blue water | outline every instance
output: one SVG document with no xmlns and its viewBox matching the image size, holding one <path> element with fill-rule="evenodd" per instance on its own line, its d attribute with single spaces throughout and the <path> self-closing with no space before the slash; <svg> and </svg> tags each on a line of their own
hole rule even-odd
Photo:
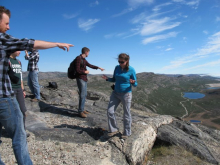
<svg viewBox="0 0 220 165">
<path fill-rule="evenodd" d="M 193 92 L 184 92 L 184 93 L 183 97 L 191 99 L 197 99 L 205 97 L 205 94 Z"/>
<path fill-rule="evenodd" d="M 190 122 L 197 123 L 201 123 L 201 121 L 197 120 L 190 120 Z"/>
<path fill-rule="evenodd" d="M 220 89 L 220 87 L 209 87 L 206 89 Z"/>
</svg>

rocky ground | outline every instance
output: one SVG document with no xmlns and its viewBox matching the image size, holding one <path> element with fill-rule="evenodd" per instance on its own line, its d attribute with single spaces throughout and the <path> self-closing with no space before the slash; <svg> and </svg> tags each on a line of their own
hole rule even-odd
<svg viewBox="0 0 220 165">
<path fill-rule="evenodd" d="M 108 102 L 108 96 L 99 92 L 89 91 L 85 108 L 90 112 L 87 118 L 83 119 L 78 116 L 77 111 L 78 97 L 77 88 L 58 84 L 59 89 L 55 90 L 49 89 L 45 87 L 41 89 L 42 101 L 35 103 L 30 101 L 28 87 L 26 86 L 28 96 L 25 100 L 28 111 L 26 124 L 27 132 L 31 134 L 27 139 L 31 158 L 34 164 L 39 165 L 49 164 L 50 165 L 60 165 L 64 164 L 71 165 L 108 165 L 149 164 L 160 164 L 153 161 L 149 156 L 156 140 L 162 141 L 176 146 L 180 146 L 184 149 L 201 158 L 200 164 L 218 164 L 220 161 L 220 147 L 219 138 L 220 132 L 216 130 L 212 130 L 206 127 L 200 127 L 177 119 L 170 116 L 156 114 L 146 109 L 132 107 L 132 117 L 133 121 L 132 128 L 132 135 L 126 140 L 121 139 L 120 136 L 123 130 L 123 115 L 121 105 L 116 112 L 120 133 L 111 138 L 107 137 L 107 124 L 106 109 Z M 2 143 L 0 149 L 1 159 L 8 165 L 15 165 L 16 161 L 12 150 L 11 141 L 7 136 L 7 133 L 3 132 Z"/>
</svg>

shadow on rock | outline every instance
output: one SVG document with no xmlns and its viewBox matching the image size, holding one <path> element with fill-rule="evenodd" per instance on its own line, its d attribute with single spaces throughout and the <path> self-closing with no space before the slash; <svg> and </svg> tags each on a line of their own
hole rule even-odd
<svg viewBox="0 0 220 165">
<path fill-rule="evenodd" d="M 99 138 L 104 135 L 106 131 L 107 130 L 105 130 L 101 128 L 94 128 L 86 127 L 86 128 L 78 126 L 73 125 L 61 124 L 63 125 L 54 126 L 54 128 L 68 128 L 78 130 L 77 134 L 83 134 L 83 132 L 85 132 L 95 140 L 101 139 Z"/>
<path fill-rule="evenodd" d="M 39 102 L 40 112 L 49 112 L 54 114 L 58 114 L 70 117 L 78 117 L 79 115 L 78 116 L 78 111 L 74 110 L 71 110 L 63 108 L 58 108 L 49 104 L 47 104 L 44 102 L 41 101 Z"/>
</svg>

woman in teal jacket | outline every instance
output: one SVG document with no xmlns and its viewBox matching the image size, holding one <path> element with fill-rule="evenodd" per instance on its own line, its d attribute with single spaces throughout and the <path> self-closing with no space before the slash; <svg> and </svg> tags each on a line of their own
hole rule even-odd
<svg viewBox="0 0 220 165">
<path fill-rule="evenodd" d="M 122 137 L 124 139 L 131 135 L 131 126 L 132 120 L 130 111 L 132 96 L 132 86 L 136 88 L 137 84 L 136 73 L 133 67 L 129 66 L 129 59 L 130 59 L 129 55 L 125 54 L 126 53 L 122 53 L 118 56 L 118 60 L 119 64 L 115 68 L 114 73 L 112 78 L 106 77 L 108 76 L 103 75 L 102 78 L 110 82 L 115 82 L 115 86 L 113 91 L 110 97 L 110 99 L 107 112 L 108 120 L 109 131 L 108 135 L 111 136 L 115 135 L 115 134 L 119 133 L 115 116 L 115 111 L 120 103 L 122 103 L 124 112 L 123 120 L 124 124 L 124 131 Z"/>
</svg>

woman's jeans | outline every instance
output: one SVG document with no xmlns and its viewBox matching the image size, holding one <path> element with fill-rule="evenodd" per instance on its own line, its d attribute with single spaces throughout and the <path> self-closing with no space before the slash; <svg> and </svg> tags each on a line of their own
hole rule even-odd
<svg viewBox="0 0 220 165">
<path fill-rule="evenodd" d="M 79 91 L 79 103 L 78 112 L 80 113 L 84 111 L 85 102 L 87 94 L 87 82 L 81 79 L 77 79 L 79 78 L 75 79 L 77 80 L 77 84 Z"/>
<path fill-rule="evenodd" d="M 41 98 L 40 95 L 40 86 L 38 80 L 38 75 L 39 71 L 35 70 L 37 71 L 29 71 L 28 78 L 28 85 L 32 93 L 33 94 L 34 94 L 36 99 L 40 99 Z"/>
<path fill-rule="evenodd" d="M 130 136 L 131 134 L 131 126 L 132 120 L 130 110 L 132 97 L 132 93 L 131 92 L 125 93 L 119 93 L 115 91 L 113 91 L 110 97 L 110 99 L 107 112 L 108 120 L 109 132 L 114 132 L 118 131 L 117 123 L 116 121 L 115 112 L 119 104 L 122 103 L 123 107 L 124 114 L 123 117 L 124 130 L 123 135 Z"/>
<path fill-rule="evenodd" d="M 27 143 L 26 138 L 26 133 L 24 129 L 23 120 L 23 116 L 19 107 L 17 100 L 13 97 L 9 98 L 0 98 L 0 137 L 1 135 L 1 130 L 3 125 L 4 127 L 7 132 L 9 136 L 12 140 L 12 145 L 16 160 L 17 160 L 18 165 L 31 165 L 33 164 L 31 160 L 29 155 Z M 0 158 L 0 165 L 4 164 Z"/>
</svg>

